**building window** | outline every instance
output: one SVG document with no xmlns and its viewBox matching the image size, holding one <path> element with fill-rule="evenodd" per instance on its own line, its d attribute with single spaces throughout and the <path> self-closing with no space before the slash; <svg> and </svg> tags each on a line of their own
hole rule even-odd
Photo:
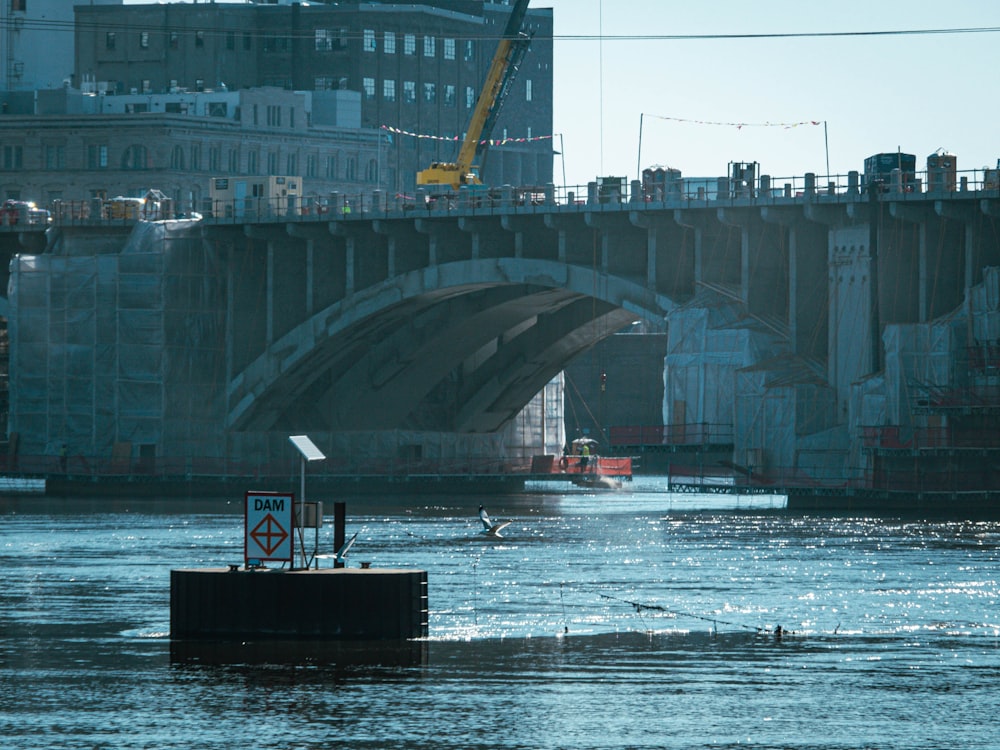
<svg viewBox="0 0 1000 750">
<path fill-rule="evenodd" d="M 252 48 L 252 38 L 251 33 L 245 32 L 243 36 L 243 49 L 246 51 L 250 51 Z"/>
<path fill-rule="evenodd" d="M 448 107 L 454 107 L 456 103 L 456 89 L 455 85 L 449 85 L 445 85 L 444 94 L 444 104 Z"/>
<path fill-rule="evenodd" d="M 531 103 L 532 99 L 532 80 L 527 78 L 526 83 L 526 101 Z"/>
<path fill-rule="evenodd" d="M 445 38 L 443 41 L 443 46 L 444 50 L 443 53 L 446 60 L 456 60 L 456 40 L 453 38 Z"/>
<path fill-rule="evenodd" d="M 269 127 L 281 127 L 281 107 L 277 105 L 266 105 L 266 125 Z"/>
<path fill-rule="evenodd" d="M 3 146 L 3 169 L 8 170 L 12 170 L 21 169 L 23 165 L 23 147 L 19 145 L 12 146 Z"/>
<path fill-rule="evenodd" d="M 44 153 L 45 169 L 50 170 L 56 170 L 65 169 L 66 165 L 66 150 L 64 145 L 48 145 L 44 147 Z"/>
<path fill-rule="evenodd" d="M 201 170 L 201 149 L 200 145 L 192 145 L 191 149 L 190 166 L 191 170 L 196 171 Z"/>
<path fill-rule="evenodd" d="M 217 146 L 211 146 L 209 149 L 209 171 L 216 174 L 221 171 L 221 147 Z"/>
<path fill-rule="evenodd" d="M 436 103 L 436 84 L 432 83 L 424 83 L 423 89 L 424 95 L 424 101 L 428 103 Z"/>
<path fill-rule="evenodd" d="M 316 154 L 308 154 L 306 161 L 306 172 L 305 176 L 311 178 L 316 178 L 318 171 L 318 158 Z"/>
<path fill-rule="evenodd" d="M 467 86 L 465 92 L 465 107 L 470 110 L 475 105 L 476 97 L 476 93 L 474 87 Z"/>
<path fill-rule="evenodd" d="M 403 99 L 404 103 L 409 104 L 415 103 L 416 99 L 416 84 L 412 81 L 404 81 L 403 88 Z"/>
<path fill-rule="evenodd" d="M 353 181 L 357 179 L 357 158 L 352 156 L 347 159 L 345 178 L 350 181 Z"/>
<path fill-rule="evenodd" d="M 338 179 L 338 154 L 332 154 L 327 157 L 326 172 L 326 179 Z"/>
<path fill-rule="evenodd" d="M 374 100 L 376 95 L 376 83 L 374 78 L 368 77 L 363 78 L 363 84 L 364 96 L 366 100 Z"/>
<path fill-rule="evenodd" d="M 392 79 L 385 79 L 383 83 L 383 99 L 386 101 L 395 101 L 396 97 L 396 92 L 395 81 Z"/>
<path fill-rule="evenodd" d="M 465 61 L 473 61 L 475 57 L 475 47 L 474 40 L 466 40 L 465 46 L 464 57 Z"/>
<path fill-rule="evenodd" d="M 383 38 L 383 52 L 386 54 L 396 54 L 396 37 L 395 32 L 385 31 Z"/>
<path fill-rule="evenodd" d="M 436 38 L 432 36 L 424 36 L 424 49 L 423 53 L 425 57 L 432 58 L 436 56 Z"/>
<path fill-rule="evenodd" d="M 252 175 L 257 175 L 259 168 L 259 156 L 257 151 L 248 151 L 247 168 L 247 174 Z"/>
<path fill-rule="evenodd" d="M 87 169 L 108 169 L 108 146 L 101 144 L 94 144 L 87 147 Z"/>
<path fill-rule="evenodd" d="M 139 44 L 140 48 L 145 49 L 149 48 L 149 31 L 142 31 L 139 35 Z"/>
<path fill-rule="evenodd" d="M 315 29 L 315 49 L 318 51 L 330 51 L 333 49 L 334 39 L 332 30 L 323 29 Z"/>
<path fill-rule="evenodd" d="M 405 55 L 415 55 L 416 44 L 415 40 L 416 38 L 414 34 L 405 34 L 404 37 L 404 51 L 403 49 Z"/>
<path fill-rule="evenodd" d="M 26 12 L 26 4 L 27 0 L 11 0 L 11 11 L 17 11 Z"/>
<path fill-rule="evenodd" d="M 226 34 L 226 50 L 234 51 L 236 47 L 236 37 L 235 32 L 229 30 Z"/>
<path fill-rule="evenodd" d="M 267 164 L 268 174 L 275 175 L 279 174 L 278 165 L 278 160 L 279 154 L 271 150 L 268 154 L 268 166 Z"/>
<path fill-rule="evenodd" d="M 291 175 L 297 175 L 299 170 L 298 167 L 298 153 L 291 153 L 287 155 L 286 163 L 287 165 L 286 174 Z"/>
<path fill-rule="evenodd" d="M 141 91 L 146 94 L 151 93 L 151 79 L 143 79 L 141 82 Z"/>
<path fill-rule="evenodd" d="M 170 168 L 173 170 L 181 171 L 185 169 L 185 155 L 183 146 L 179 145 L 175 145 L 171 151 Z"/>
<path fill-rule="evenodd" d="M 379 176 L 378 163 L 376 159 L 369 159 L 366 168 L 366 182 L 378 184 Z"/>
<path fill-rule="evenodd" d="M 116 32 L 107 32 L 105 36 L 105 42 L 106 50 L 114 50 L 116 47 Z"/>
<path fill-rule="evenodd" d="M 230 174 L 238 174 L 240 161 L 238 149 L 230 149 L 228 156 L 228 170 Z"/>
<path fill-rule="evenodd" d="M 204 48 L 204 31 L 199 30 L 195 32 L 195 44 L 196 48 Z"/>
<path fill-rule="evenodd" d="M 363 51 L 368 52 L 376 52 L 376 35 L 374 29 L 363 29 Z"/>
<path fill-rule="evenodd" d="M 143 170 L 148 168 L 148 152 L 146 146 L 139 144 L 134 144 L 127 147 L 122 154 L 121 167 L 124 170 Z"/>
<path fill-rule="evenodd" d="M 175 50 L 179 48 L 179 43 L 180 35 L 177 31 L 173 31 L 169 33 L 168 42 L 170 48 Z"/>
</svg>

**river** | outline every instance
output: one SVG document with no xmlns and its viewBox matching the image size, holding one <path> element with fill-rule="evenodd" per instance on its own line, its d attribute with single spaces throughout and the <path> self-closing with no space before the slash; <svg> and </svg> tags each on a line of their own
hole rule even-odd
<svg viewBox="0 0 1000 750">
<path fill-rule="evenodd" d="M 793 514 L 784 509 L 782 499 L 672 494 L 654 479 L 638 479 L 622 491 L 598 493 L 575 488 L 542 488 L 514 496 L 345 497 L 348 535 L 359 532 L 347 564 L 426 569 L 429 583 L 429 639 L 377 653 L 323 650 L 291 653 L 245 644 L 193 654 L 169 639 L 169 575 L 172 568 L 219 567 L 243 561 L 243 500 L 0 498 L 0 745 L 11 750 L 221 748 L 267 750 L 338 748 L 806 748 L 841 749 L 1000 748 L 1000 732 L 993 723 L 1000 710 L 1000 523 Z M 482 502 L 496 520 L 511 520 L 501 540 L 481 536 L 477 510 Z M 332 548 L 332 501 L 319 544 Z"/>
</svg>

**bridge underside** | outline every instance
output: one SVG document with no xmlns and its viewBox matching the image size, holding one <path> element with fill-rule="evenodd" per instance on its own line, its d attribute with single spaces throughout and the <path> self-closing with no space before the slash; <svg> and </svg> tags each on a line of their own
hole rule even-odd
<svg viewBox="0 0 1000 750">
<path fill-rule="evenodd" d="M 244 409 L 231 426 L 238 430 L 420 430 L 465 433 L 487 433 L 501 428 L 576 355 L 635 320 L 635 313 L 566 289 L 520 284 L 474 284 L 429 292 L 386 307 L 325 339 L 275 380 Z"/>
</svg>

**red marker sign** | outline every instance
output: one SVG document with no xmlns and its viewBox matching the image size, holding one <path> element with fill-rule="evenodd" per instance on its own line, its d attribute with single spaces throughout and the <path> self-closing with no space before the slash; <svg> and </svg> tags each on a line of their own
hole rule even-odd
<svg viewBox="0 0 1000 750">
<path fill-rule="evenodd" d="M 293 536 L 293 516 L 294 494 L 263 492 L 247 492 L 245 499 L 245 563 L 248 567 L 254 563 L 273 562 L 293 562 L 294 549 Z"/>
</svg>

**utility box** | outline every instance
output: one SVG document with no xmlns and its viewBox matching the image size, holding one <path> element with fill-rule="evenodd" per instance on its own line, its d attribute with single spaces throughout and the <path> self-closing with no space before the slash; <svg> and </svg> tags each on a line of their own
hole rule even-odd
<svg viewBox="0 0 1000 750">
<path fill-rule="evenodd" d="M 626 195 L 626 177 L 617 177 L 609 176 L 597 178 L 599 202 L 603 204 L 624 202 Z"/>
<path fill-rule="evenodd" d="M 916 155 L 899 152 L 893 153 L 880 153 L 866 158 L 864 162 L 864 176 L 863 185 L 867 187 L 875 183 L 881 183 L 883 192 L 887 192 L 892 184 L 892 175 L 895 170 L 899 170 L 902 190 L 911 190 L 915 179 Z"/>
<path fill-rule="evenodd" d="M 644 169 L 642 173 L 642 182 L 643 194 L 648 201 L 661 201 L 682 197 L 682 175 L 681 170 L 668 167 L 657 166 Z"/>
<path fill-rule="evenodd" d="M 238 177 L 223 177 L 213 178 L 210 183 L 211 215 L 218 218 L 246 219 L 287 216 L 299 212 L 303 191 L 301 178 L 296 176 L 267 176 L 250 178 Z"/>
<path fill-rule="evenodd" d="M 957 157 L 941 149 L 927 157 L 927 192 L 955 192 L 957 187 Z"/>
<path fill-rule="evenodd" d="M 755 196 L 756 182 L 759 171 L 759 165 L 756 161 L 751 163 L 743 162 L 730 162 L 730 198 L 747 198 Z"/>
</svg>

